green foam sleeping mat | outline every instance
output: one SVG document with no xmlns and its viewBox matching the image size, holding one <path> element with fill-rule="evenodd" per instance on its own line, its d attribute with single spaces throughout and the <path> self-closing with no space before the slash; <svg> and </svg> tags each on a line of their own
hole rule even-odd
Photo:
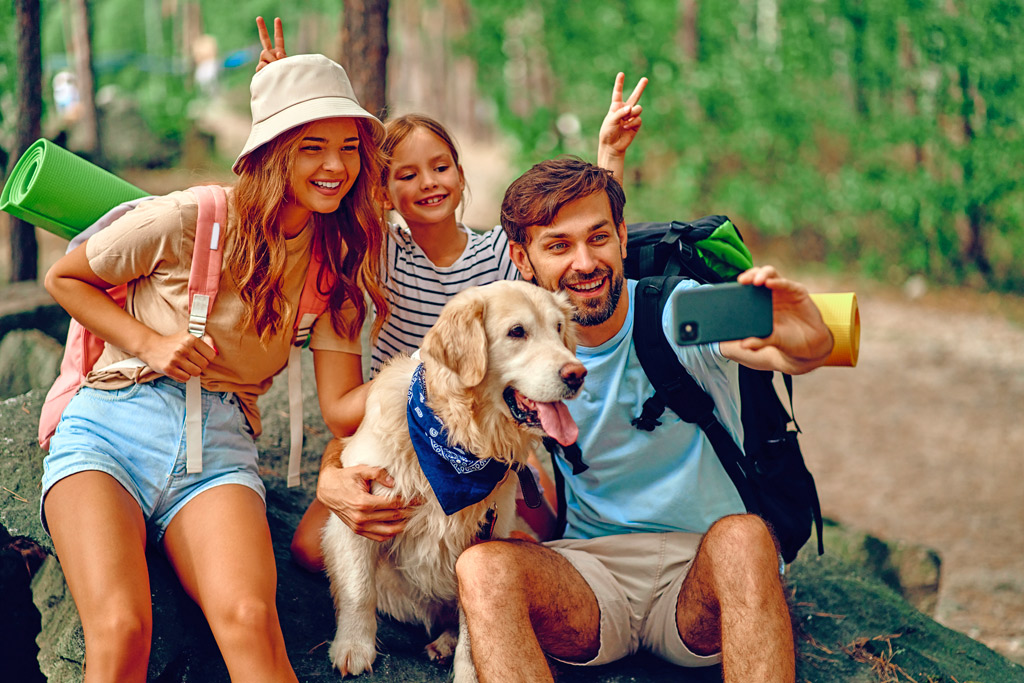
<svg viewBox="0 0 1024 683">
<path fill-rule="evenodd" d="M 0 209 L 16 217 L 69 240 L 88 227 L 113 207 L 123 202 L 143 197 L 149 194 L 113 174 L 45 139 L 40 139 L 31 145 L 21 157 L 9 176 L 0 196 Z"/>
</svg>

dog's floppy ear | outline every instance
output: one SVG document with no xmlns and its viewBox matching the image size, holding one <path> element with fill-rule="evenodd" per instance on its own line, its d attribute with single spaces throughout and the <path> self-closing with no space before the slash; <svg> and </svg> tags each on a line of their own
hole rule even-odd
<svg viewBox="0 0 1024 683">
<path fill-rule="evenodd" d="M 564 345 L 571 351 L 575 353 L 577 342 L 577 324 L 574 319 L 575 313 L 575 308 L 569 299 L 567 294 L 561 291 L 557 291 L 554 295 L 563 318 L 563 325 L 561 335 Z"/>
<path fill-rule="evenodd" d="M 466 387 L 474 387 L 481 383 L 486 373 L 488 348 L 484 320 L 485 303 L 482 297 L 464 293 L 450 301 L 444 308 L 440 317 L 425 337 L 421 352 L 448 370 Z"/>
</svg>

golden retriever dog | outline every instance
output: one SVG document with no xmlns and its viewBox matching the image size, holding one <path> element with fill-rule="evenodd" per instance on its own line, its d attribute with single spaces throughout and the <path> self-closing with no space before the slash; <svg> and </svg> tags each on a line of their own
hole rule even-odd
<svg viewBox="0 0 1024 683">
<path fill-rule="evenodd" d="M 564 294 L 550 292 L 526 282 L 503 281 L 462 291 L 448 303 L 422 343 L 419 359 L 398 356 L 382 369 L 369 389 L 364 420 L 355 434 L 343 443 L 340 459 L 344 467 L 359 464 L 384 467 L 395 481 L 393 489 L 374 484 L 373 493 L 426 501 L 414 510 L 403 531 L 382 544 L 356 534 L 333 514 L 322 531 L 322 547 L 336 609 L 337 631 L 329 652 L 333 663 L 343 676 L 369 671 L 376 656 L 377 611 L 407 623 L 421 623 L 430 631 L 439 624 L 448 628 L 426 648 L 431 659 L 454 655 L 455 681 L 475 681 L 467 637 L 458 637 L 454 628 L 457 606 L 456 560 L 463 550 L 480 538 L 509 536 L 515 522 L 516 472 L 524 467 L 529 453 L 545 434 L 568 446 L 575 441 L 578 430 L 562 401 L 577 396 L 587 371 L 575 356 L 573 310 Z"/>
</svg>

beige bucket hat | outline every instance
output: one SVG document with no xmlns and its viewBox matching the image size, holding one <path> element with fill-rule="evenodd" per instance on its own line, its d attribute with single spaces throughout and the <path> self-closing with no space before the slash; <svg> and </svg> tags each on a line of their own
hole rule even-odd
<svg viewBox="0 0 1024 683">
<path fill-rule="evenodd" d="M 359 117 L 367 119 L 382 127 L 381 122 L 360 106 L 344 68 L 323 55 L 311 54 L 290 56 L 270 63 L 254 75 L 250 87 L 251 94 L 252 128 L 242 151 L 232 166 L 234 173 L 239 173 L 240 162 L 249 153 L 288 130 L 315 120 L 337 117 Z"/>
</svg>

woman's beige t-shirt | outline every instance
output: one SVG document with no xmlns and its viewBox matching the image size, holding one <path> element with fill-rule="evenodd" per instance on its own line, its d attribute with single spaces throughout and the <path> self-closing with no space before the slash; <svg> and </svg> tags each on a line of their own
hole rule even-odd
<svg viewBox="0 0 1024 683">
<path fill-rule="evenodd" d="M 114 285 L 128 282 L 125 311 L 160 334 L 168 335 L 188 328 L 188 282 L 192 259 L 198 209 L 197 199 L 191 192 L 181 191 L 143 203 L 86 241 L 86 257 L 97 276 Z M 273 377 L 287 365 L 293 331 L 294 317 L 263 347 L 254 328 L 240 329 L 244 307 L 232 278 L 224 269 L 206 328 L 218 353 L 201 375 L 201 386 L 212 391 L 235 393 L 256 436 L 262 427 L 256 399 L 270 388 Z M 295 314 L 309 265 L 313 230 L 311 223 L 293 238 L 286 240 L 287 260 L 281 289 Z M 108 344 L 84 384 L 97 389 L 115 389 L 155 379 L 161 375 L 147 367 L 121 370 L 101 370 L 107 366 L 132 356 L 118 348 Z M 331 323 L 329 311 L 319 315 L 311 334 L 310 348 L 360 354 L 361 348 L 358 332 L 351 340 L 338 336 Z M 230 188 L 228 231 L 222 239 L 222 246 L 237 226 Z M 343 311 L 347 318 L 356 314 L 350 301 Z"/>
</svg>

